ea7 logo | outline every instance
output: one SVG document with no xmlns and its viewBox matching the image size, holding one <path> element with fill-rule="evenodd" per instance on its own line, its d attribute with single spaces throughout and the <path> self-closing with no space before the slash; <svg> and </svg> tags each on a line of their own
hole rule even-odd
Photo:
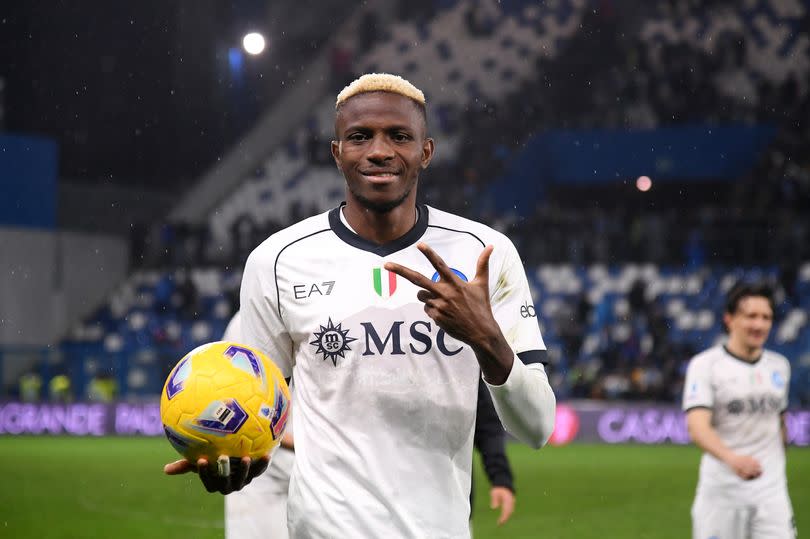
<svg viewBox="0 0 810 539">
<path fill-rule="evenodd" d="M 536 311 L 534 306 L 531 303 L 527 302 L 522 305 L 520 309 L 520 313 L 521 317 L 525 318 L 536 317 Z"/>
<path fill-rule="evenodd" d="M 303 284 L 297 284 L 293 286 L 294 294 L 295 299 L 299 300 L 302 299 L 306 299 L 314 295 L 324 296 L 325 295 L 330 295 L 336 281 L 326 281 L 319 284 L 313 282 L 311 285 Z"/>
</svg>

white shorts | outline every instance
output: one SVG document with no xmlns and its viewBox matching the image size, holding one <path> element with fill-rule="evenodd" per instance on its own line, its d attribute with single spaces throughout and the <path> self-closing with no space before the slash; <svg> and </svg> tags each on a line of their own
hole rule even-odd
<svg viewBox="0 0 810 539">
<path fill-rule="evenodd" d="M 267 472 L 257 477 L 248 485 L 240 491 L 225 496 L 225 539 L 288 539 L 287 512 L 287 503 L 289 484 L 289 471 L 291 467 L 293 453 L 280 448 L 275 454 Z"/>
<path fill-rule="evenodd" d="M 791 503 L 787 495 L 775 497 L 763 502 L 752 504 L 732 504 L 721 498 L 697 494 L 692 507 L 693 539 L 795 539 L 797 535 Z"/>
</svg>

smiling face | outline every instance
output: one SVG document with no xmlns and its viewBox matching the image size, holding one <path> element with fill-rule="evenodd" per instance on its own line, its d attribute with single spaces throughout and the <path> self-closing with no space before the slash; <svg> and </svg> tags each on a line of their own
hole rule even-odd
<svg viewBox="0 0 810 539">
<path fill-rule="evenodd" d="M 337 114 L 335 126 L 336 140 L 332 142 L 332 154 L 347 183 L 349 204 L 355 203 L 376 213 L 387 213 L 407 202 L 415 205 L 416 189 L 419 173 L 428 166 L 433 154 L 433 140 L 426 137 L 426 125 L 423 113 L 415 102 L 398 94 L 378 91 L 359 94 L 350 98 L 342 104 Z"/>
<path fill-rule="evenodd" d="M 729 334 L 729 344 L 739 349 L 746 350 L 762 350 L 767 339 L 773 323 L 773 311 L 768 298 L 760 296 L 747 296 L 740 299 L 734 312 L 725 314 L 724 318 Z"/>
</svg>

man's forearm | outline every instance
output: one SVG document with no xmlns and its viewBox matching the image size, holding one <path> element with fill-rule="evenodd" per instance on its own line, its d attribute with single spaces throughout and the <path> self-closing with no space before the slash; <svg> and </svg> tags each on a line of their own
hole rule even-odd
<svg viewBox="0 0 810 539">
<path fill-rule="evenodd" d="M 518 439 L 534 448 L 540 448 L 547 442 L 553 432 L 556 412 L 556 399 L 542 364 L 525 365 L 519 358 L 514 357 L 512 368 L 505 382 L 500 385 L 487 384 L 497 413 L 506 430 Z"/>
<path fill-rule="evenodd" d="M 688 427 L 690 436 L 696 445 L 701 449 L 723 462 L 728 462 L 733 453 L 725 444 L 712 426 L 705 424 L 689 424 Z"/>
</svg>

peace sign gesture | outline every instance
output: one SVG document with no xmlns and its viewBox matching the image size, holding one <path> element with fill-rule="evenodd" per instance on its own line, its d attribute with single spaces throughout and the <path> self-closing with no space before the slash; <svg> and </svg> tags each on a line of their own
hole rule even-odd
<svg viewBox="0 0 810 539">
<path fill-rule="evenodd" d="M 457 276 L 438 254 L 423 242 L 416 246 L 428 259 L 439 274 L 440 279 L 436 282 L 409 268 L 389 261 L 384 265 L 385 269 L 399 275 L 422 289 L 417 294 L 417 299 L 423 303 L 426 314 L 451 336 L 469 345 L 476 354 L 485 377 L 490 383 L 499 384 L 505 381 L 512 366 L 513 352 L 506 341 L 493 315 L 489 297 L 489 261 L 494 247 L 488 245 L 478 258 L 475 278 L 467 283 Z"/>
</svg>

